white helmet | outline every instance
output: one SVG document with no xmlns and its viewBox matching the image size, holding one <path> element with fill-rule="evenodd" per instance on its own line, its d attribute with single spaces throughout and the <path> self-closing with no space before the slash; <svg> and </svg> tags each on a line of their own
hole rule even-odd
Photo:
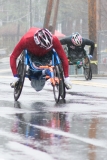
<svg viewBox="0 0 107 160">
<path fill-rule="evenodd" d="M 49 30 L 45 29 L 41 29 L 37 31 L 34 36 L 34 40 L 36 44 L 42 48 L 49 49 L 53 46 L 53 42 L 52 44 L 53 40 L 53 39 L 52 35 Z"/>
<path fill-rule="evenodd" d="M 77 33 L 73 33 L 72 36 L 71 40 L 73 44 L 77 46 L 81 46 L 82 42 L 82 37 L 79 33 L 75 32 Z"/>
</svg>

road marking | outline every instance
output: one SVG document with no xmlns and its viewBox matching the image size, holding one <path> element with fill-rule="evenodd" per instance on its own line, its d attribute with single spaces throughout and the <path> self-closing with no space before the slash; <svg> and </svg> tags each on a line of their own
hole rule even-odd
<svg viewBox="0 0 107 160">
<path fill-rule="evenodd" d="M 12 70 L 10 69 L 2 69 L 1 71 L 0 69 L 0 73 L 2 73 L 7 72 Z"/>
<path fill-rule="evenodd" d="M 105 84 L 94 82 L 81 81 L 75 80 L 77 81 L 73 80 L 72 79 L 72 83 L 76 85 L 90 86 L 97 87 L 107 88 L 107 84 Z M 9 78 L 9 79 L 13 77 L 14 76 L 0 76 L 0 78 Z"/>
<path fill-rule="evenodd" d="M 98 87 L 102 87 L 107 88 L 107 84 L 103 84 L 95 82 L 91 82 L 77 81 L 72 81 L 73 84 L 80 85 L 91 86 Z"/>
<path fill-rule="evenodd" d="M 12 78 L 14 76 L 0 76 L 0 78 Z"/>
</svg>

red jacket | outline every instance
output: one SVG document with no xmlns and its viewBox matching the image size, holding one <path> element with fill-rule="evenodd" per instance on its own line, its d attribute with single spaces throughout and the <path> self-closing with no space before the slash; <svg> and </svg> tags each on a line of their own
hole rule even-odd
<svg viewBox="0 0 107 160">
<path fill-rule="evenodd" d="M 47 50 L 46 50 L 37 46 L 34 40 L 34 35 L 37 30 L 37 28 L 31 28 L 21 39 L 15 47 L 10 57 L 10 64 L 12 71 L 13 75 L 17 74 L 16 63 L 16 61 L 18 57 L 22 52 L 22 51 L 26 49 L 31 53 L 38 56 L 42 56 L 46 54 L 51 49 Z M 68 77 L 68 61 L 65 53 L 60 42 L 57 37 L 53 35 L 53 47 L 56 51 L 60 58 L 62 62 L 64 73 L 65 77 Z"/>
</svg>

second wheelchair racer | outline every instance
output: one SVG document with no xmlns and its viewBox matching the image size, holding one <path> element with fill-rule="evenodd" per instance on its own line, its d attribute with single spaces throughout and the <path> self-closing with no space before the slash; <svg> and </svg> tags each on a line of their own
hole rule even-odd
<svg viewBox="0 0 107 160">
<path fill-rule="evenodd" d="M 95 46 L 94 42 L 92 40 L 84 38 L 77 32 L 75 33 L 73 33 L 73 34 L 62 39 L 60 41 L 62 45 L 67 45 L 68 54 L 68 58 L 72 60 L 76 60 L 74 59 L 78 58 L 76 59 L 81 58 L 86 55 L 86 53 L 85 49 L 84 49 L 87 44 L 90 48 L 90 51 L 88 56 L 90 60 L 91 59 L 93 58 L 94 47 L 95 49 L 94 45 Z"/>
<path fill-rule="evenodd" d="M 64 74 L 65 78 L 64 79 L 65 84 L 67 89 L 71 89 L 72 88 L 72 84 L 70 80 L 69 79 L 69 73 L 68 69 L 69 67 L 68 60 L 61 44 L 58 38 L 50 33 L 50 31 L 46 29 L 38 29 L 38 30 L 34 27 L 30 29 L 29 30 L 24 36 L 23 36 L 15 47 L 10 57 L 10 64 L 13 75 L 14 76 L 13 79 L 12 83 L 10 84 L 12 88 L 14 88 L 16 83 L 19 81 L 18 73 L 17 72 L 16 61 L 18 57 L 19 57 L 23 50 L 25 50 L 25 49 L 31 54 L 42 58 L 45 55 L 49 53 L 52 49 L 53 48 L 55 49 L 62 63 Z M 41 91 L 45 84 L 45 81 L 38 79 L 40 80 L 35 80 L 35 82 L 33 82 L 36 91 Z M 51 73 L 49 73 L 50 71 L 46 69 L 47 70 L 43 70 L 42 74 L 44 75 L 48 75 Z M 31 83 L 32 85 L 32 80 Z"/>
</svg>

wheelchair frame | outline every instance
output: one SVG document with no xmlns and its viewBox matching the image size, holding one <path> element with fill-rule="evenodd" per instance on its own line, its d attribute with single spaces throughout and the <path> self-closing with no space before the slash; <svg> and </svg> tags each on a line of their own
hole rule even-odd
<svg viewBox="0 0 107 160">
<path fill-rule="evenodd" d="M 31 70 L 35 73 L 36 73 L 43 70 L 43 69 L 47 69 L 47 68 L 49 69 L 51 73 L 51 77 L 48 76 L 48 80 L 49 78 L 51 83 L 52 84 L 54 96 L 54 98 L 57 104 L 59 101 L 61 97 L 64 101 L 65 100 L 66 92 L 64 81 L 63 69 L 62 68 L 60 59 L 58 55 L 54 49 L 52 49 L 52 64 L 50 65 L 51 64 L 44 66 L 42 66 L 42 65 L 36 68 L 34 67 L 30 56 L 27 50 L 24 50 L 21 55 L 20 54 L 19 61 L 17 67 L 19 78 L 20 78 L 18 83 L 16 85 L 14 89 L 14 98 L 16 102 L 19 98 L 21 94 L 24 83 L 24 82 L 26 75 L 28 66 L 30 69 Z M 36 80 L 36 77 L 35 78 Z"/>
</svg>

